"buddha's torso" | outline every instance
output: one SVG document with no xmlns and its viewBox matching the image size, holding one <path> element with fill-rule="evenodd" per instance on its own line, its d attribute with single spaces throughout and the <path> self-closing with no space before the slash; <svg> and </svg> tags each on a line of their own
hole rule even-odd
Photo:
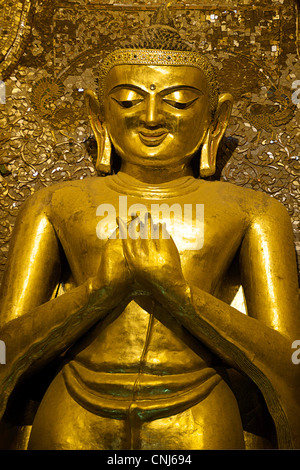
<svg viewBox="0 0 300 470">
<path fill-rule="evenodd" d="M 249 209 L 256 201 L 251 201 L 252 191 L 246 192 L 229 184 L 216 182 L 205 182 L 188 177 L 158 186 L 143 184 L 121 173 L 110 177 L 90 179 L 61 185 L 53 192 L 49 215 L 63 248 L 76 284 L 80 284 L 97 273 L 102 249 L 106 241 L 97 236 L 96 229 L 101 217 L 95 215 L 100 204 L 111 204 L 119 215 L 120 196 L 126 196 L 127 208 L 136 203 L 143 203 L 151 213 L 152 204 L 179 204 L 183 208 L 186 203 L 193 206 L 192 220 L 175 220 L 175 229 L 172 233 L 180 255 L 184 276 L 189 283 L 213 294 L 228 269 L 245 233 L 251 215 Z M 108 319 L 99 323 L 69 351 L 67 363 L 63 370 L 70 393 L 80 402 L 93 411 L 99 412 L 98 406 L 116 412 L 115 399 L 119 400 L 121 416 L 123 407 L 139 399 L 147 410 L 153 398 L 161 399 L 161 409 L 171 408 L 172 399 L 176 405 L 180 401 L 180 396 L 192 404 L 203 396 L 221 380 L 215 369 L 218 362 L 210 352 L 186 331 L 177 327 L 172 331 L 155 318 L 155 302 L 148 296 L 138 296 L 131 299 L 121 314 L 112 321 Z M 205 217 L 196 223 L 196 204 L 203 205 Z M 195 246 L 195 234 L 200 243 Z"/>
<path fill-rule="evenodd" d="M 217 285 L 222 278 L 238 248 L 251 219 L 252 214 L 260 203 L 260 197 L 255 192 L 226 183 L 198 181 L 192 177 L 182 178 L 172 182 L 154 186 L 144 184 L 124 174 L 119 174 L 103 178 L 93 178 L 56 185 L 52 191 L 48 212 L 49 218 L 54 227 L 67 259 L 75 284 L 79 285 L 97 273 L 102 250 L 107 240 L 98 238 L 96 231 L 102 218 L 96 212 L 100 205 L 108 204 L 115 209 L 116 216 L 121 216 L 119 209 L 120 204 L 124 204 L 124 197 L 128 209 L 135 204 L 143 204 L 151 213 L 151 206 L 166 204 L 171 208 L 178 204 L 182 207 L 183 220 L 175 219 L 174 230 L 171 234 L 179 251 L 183 273 L 189 283 L 196 285 L 208 292 L 213 293 Z M 204 224 L 195 221 L 195 205 L 202 206 L 204 213 L 203 220 Z M 187 211 L 187 217 L 184 217 L 184 206 L 193 206 L 192 223 L 189 219 L 189 207 Z"/>
</svg>

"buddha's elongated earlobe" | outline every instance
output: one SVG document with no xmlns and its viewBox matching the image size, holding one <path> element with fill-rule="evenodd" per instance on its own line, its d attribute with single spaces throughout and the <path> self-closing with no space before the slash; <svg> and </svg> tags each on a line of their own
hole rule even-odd
<svg viewBox="0 0 300 470">
<path fill-rule="evenodd" d="M 212 147 L 212 140 L 210 130 L 208 130 L 203 144 L 201 152 L 200 167 L 200 176 L 205 177 L 206 177 L 210 176 L 214 174 L 216 170 L 216 153 Z"/>
<path fill-rule="evenodd" d="M 200 162 L 200 176 L 205 177 L 212 176 L 216 170 L 216 158 L 219 145 L 227 127 L 232 109 L 233 101 L 233 96 L 227 93 L 220 96 L 218 106 L 213 120 L 208 130 L 203 143 Z"/>
<path fill-rule="evenodd" d="M 96 93 L 91 90 L 85 90 L 85 102 L 90 123 L 97 142 L 97 158 L 95 167 L 98 173 L 104 175 L 111 174 L 111 144 L 110 140 L 105 123 L 102 123 L 100 119 L 100 108 L 98 100 Z"/>
<path fill-rule="evenodd" d="M 96 136 L 97 144 L 97 155 L 96 166 L 95 164 L 96 169 L 99 174 L 111 174 L 112 170 L 111 165 L 111 143 L 107 131 L 105 124 L 103 124 L 102 126 L 103 130 L 102 133 L 101 142 Z"/>
</svg>

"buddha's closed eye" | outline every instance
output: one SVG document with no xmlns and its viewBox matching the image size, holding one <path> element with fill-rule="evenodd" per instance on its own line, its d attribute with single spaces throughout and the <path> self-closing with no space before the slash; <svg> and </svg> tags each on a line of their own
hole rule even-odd
<svg viewBox="0 0 300 470">
<path fill-rule="evenodd" d="M 181 110 L 185 109 L 189 107 L 198 99 L 199 95 L 203 94 L 199 91 L 195 92 L 187 89 L 180 89 L 167 93 L 164 91 L 158 94 L 158 98 L 160 99 L 169 106 Z M 111 94 L 112 99 L 117 103 L 123 108 L 131 108 L 143 102 L 146 98 L 146 94 L 141 94 L 136 91 L 129 88 L 119 88 Z"/>
<path fill-rule="evenodd" d="M 113 98 L 121 107 L 126 108 L 130 108 L 135 106 L 143 101 L 143 98 L 134 100 L 119 100 L 115 98 Z"/>
<path fill-rule="evenodd" d="M 163 101 L 169 105 L 177 109 L 185 109 L 192 105 L 198 98 L 199 97 L 195 97 L 195 98 L 187 102 L 183 102 L 175 101 L 170 99 L 164 98 Z"/>
<path fill-rule="evenodd" d="M 125 88 L 120 88 L 113 92 L 111 96 L 113 100 L 119 104 L 122 108 L 130 108 L 137 105 L 143 101 L 145 97 L 134 90 Z"/>
<path fill-rule="evenodd" d="M 179 102 L 165 98 L 162 100 L 170 106 L 177 109 L 185 109 L 192 105 L 198 98 L 197 97 L 187 102 Z M 143 98 L 139 99 L 131 100 L 119 100 L 115 98 L 113 98 L 121 107 L 126 108 L 131 108 L 135 106 L 143 101 Z"/>
<path fill-rule="evenodd" d="M 170 106 L 177 109 L 185 109 L 191 106 L 198 98 L 203 93 L 199 90 L 195 91 L 187 88 L 180 88 L 167 93 L 163 93 L 163 102 L 167 103 Z"/>
</svg>

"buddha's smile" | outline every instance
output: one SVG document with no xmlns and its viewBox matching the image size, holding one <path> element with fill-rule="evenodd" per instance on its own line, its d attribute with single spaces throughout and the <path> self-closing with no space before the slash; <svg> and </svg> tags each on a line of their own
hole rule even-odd
<svg viewBox="0 0 300 470">
<path fill-rule="evenodd" d="M 154 129 L 156 130 L 146 129 L 143 128 L 139 130 L 139 137 L 142 143 L 147 146 L 154 147 L 160 145 L 164 140 L 168 134 L 168 130 L 164 128 Z"/>
</svg>

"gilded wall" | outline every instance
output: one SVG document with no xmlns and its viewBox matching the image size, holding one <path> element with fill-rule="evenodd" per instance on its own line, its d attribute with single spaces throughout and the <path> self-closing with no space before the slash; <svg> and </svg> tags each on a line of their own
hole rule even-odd
<svg viewBox="0 0 300 470">
<path fill-rule="evenodd" d="M 8 246 L 15 218 L 23 201 L 39 188 L 64 180 L 96 175 L 94 168 L 95 143 L 85 110 L 82 91 L 86 88 L 97 89 L 97 72 L 103 56 L 114 44 L 135 35 L 141 26 L 148 23 L 152 12 L 162 0 L 60 0 L 0 0 L 0 75 L 4 84 L 0 84 L 0 280 L 6 260 Z M 221 0 L 217 2 L 194 0 L 190 3 L 182 1 L 174 2 L 170 8 L 183 37 L 204 53 L 209 54 L 218 71 L 222 91 L 233 93 L 235 104 L 229 127 L 220 152 L 217 178 L 264 192 L 280 200 L 287 208 L 292 219 L 298 256 L 300 261 L 300 111 L 300 91 L 300 49 L 298 0 Z"/>
</svg>

